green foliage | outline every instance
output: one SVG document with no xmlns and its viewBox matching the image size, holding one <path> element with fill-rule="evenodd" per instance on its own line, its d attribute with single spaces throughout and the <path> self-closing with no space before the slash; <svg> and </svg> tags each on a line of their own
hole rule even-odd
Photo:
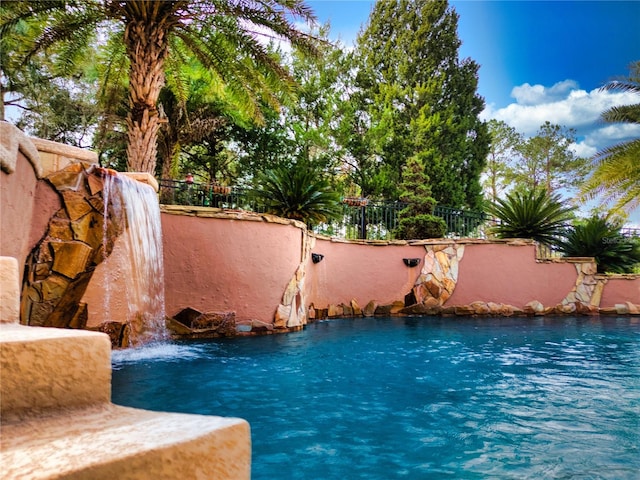
<svg viewBox="0 0 640 480">
<path fill-rule="evenodd" d="M 575 131 L 546 121 L 540 128 L 537 135 L 518 145 L 517 149 L 522 158 L 514 166 L 512 170 L 512 177 L 517 189 L 524 191 L 541 188 L 545 188 L 548 192 L 552 193 L 564 188 L 574 188 L 584 180 L 586 160 L 576 156 L 570 147 L 575 141 Z"/>
<path fill-rule="evenodd" d="M 107 44 L 111 44 L 111 38 L 116 37 L 124 44 L 129 66 L 129 85 L 127 127 L 127 163 L 129 169 L 154 173 L 157 133 L 161 123 L 157 100 L 164 83 L 175 88 L 176 98 L 184 99 L 181 80 L 165 73 L 172 68 L 177 73 L 176 65 L 188 59 L 197 62 L 210 73 L 214 85 L 244 108 L 248 116 L 259 122 L 263 120 L 261 107 L 279 108 L 281 95 L 292 97 L 295 89 L 294 81 L 282 64 L 259 37 L 287 39 L 294 47 L 308 54 L 316 54 L 316 38 L 297 29 L 297 22 L 314 21 L 312 11 L 300 0 L 275 0 L 270 3 L 196 0 L 192 2 L 131 0 L 124 2 L 112 0 L 37 1 L 25 2 L 3 2 L 0 18 L 0 38 L 3 44 L 26 22 L 29 28 L 28 34 L 20 37 L 19 48 L 12 49 L 18 66 L 40 52 L 51 55 L 59 72 L 66 75 L 81 58 L 89 58 L 86 46 L 95 43 L 98 33 L 107 38 Z"/>
<path fill-rule="evenodd" d="M 408 159 L 417 154 L 421 155 L 426 175 L 431 179 L 432 195 L 439 203 L 456 207 L 478 208 L 483 200 L 479 180 L 488 150 L 489 139 L 486 126 L 479 118 L 485 102 L 476 94 L 478 65 L 469 59 L 459 60 L 458 53 L 461 43 L 457 35 L 458 16 L 446 1 L 412 0 L 380 0 L 375 4 L 367 25 L 358 38 L 355 54 L 357 67 L 356 90 L 364 97 L 357 118 L 361 119 L 363 128 L 376 134 L 369 136 L 369 145 L 387 168 L 389 187 L 399 184 L 403 167 Z"/>
<path fill-rule="evenodd" d="M 489 134 L 491 141 L 484 173 L 485 178 L 483 182 L 483 186 L 490 200 L 495 202 L 502 193 L 511 185 L 513 176 L 514 160 L 517 154 L 515 148 L 523 142 L 522 135 L 504 122 L 492 119 L 487 124 Z"/>
<path fill-rule="evenodd" d="M 95 101 L 95 85 L 80 72 L 73 85 L 60 79 L 46 80 L 46 74 L 38 79 L 31 77 L 32 83 L 25 84 L 22 91 L 27 94 L 22 103 L 23 113 L 15 124 L 21 129 L 33 136 L 79 147 L 88 147 L 92 145 L 92 127 L 98 122 L 100 111 Z M 39 73 L 31 72 L 37 75 L 41 75 L 46 71 L 42 68 Z"/>
<path fill-rule="evenodd" d="M 565 256 L 582 257 L 594 257 L 597 264 L 598 272 L 603 273 L 607 272 L 616 273 L 631 273 L 640 266 L 640 239 L 627 238 L 620 234 L 621 223 L 617 222 L 609 222 L 606 218 L 594 216 L 581 223 L 577 223 L 570 227 L 565 237 L 557 243 L 560 250 Z"/>
<path fill-rule="evenodd" d="M 332 138 L 333 123 L 335 119 L 339 99 L 345 93 L 338 83 L 343 53 L 328 41 L 328 26 L 323 26 L 315 35 L 325 41 L 319 46 L 320 56 L 311 57 L 296 49 L 291 52 L 290 72 L 298 86 L 295 101 L 286 103 L 281 110 L 283 128 L 295 147 L 291 153 L 290 161 L 312 163 L 320 168 L 331 169 L 338 163 L 338 153 Z"/>
<path fill-rule="evenodd" d="M 492 232 L 499 238 L 521 238 L 532 239 L 540 243 L 548 245 L 554 245 L 562 234 L 566 224 L 572 217 L 573 207 L 565 206 L 558 194 L 551 194 L 543 189 L 521 192 L 514 192 L 507 195 L 505 199 L 499 199 L 488 206 L 486 212 L 500 220 L 499 224 L 492 228 Z"/>
<path fill-rule="evenodd" d="M 437 238 L 443 237 L 447 230 L 446 222 L 441 218 L 434 216 L 433 212 L 437 201 L 430 195 L 429 179 L 424 172 L 424 166 L 417 156 L 408 161 L 403 173 L 403 178 L 401 200 L 408 203 L 407 207 L 398 213 L 398 226 L 395 231 L 396 238 L 405 239 L 414 239 Z"/>
<path fill-rule="evenodd" d="M 403 239 L 415 239 L 442 238 L 446 232 L 446 224 L 442 218 L 428 214 L 419 214 L 411 217 L 401 218 L 398 222 L 398 226 L 395 234 L 396 238 Z"/>
<path fill-rule="evenodd" d="M 340 214 L 341 210 L 340 198 L 320 172 L 307 163 L 302 162 L 288 166 L 282 165 L 266 171 L 256 177 L 256 185 L 255 193 L 257 201 L 266 207 L 268 212 L 282 217 L 298 220 L 310 225 L 326 222 Z"/>
<path fill-rule="evenodd" d="M 597 153 L 593 159 L 594 169 L 582 188 L 583 198 L 589 200 L 599 196 L 604 205 L 608 205 L 613 213 L 630 212 L 640 205 L 640 141 L 639 137 L 607 148 Z M 640 124 L 640 103 L 629 105 L 613 107 L 603 112 L 601 116 L 604 121 L 612 123 L 621 122 L 636 125 Z M 631 72 L 628 78 L 621 81 L 610 82 L 604 86 L 602 90 L 608 90 L 640 94 L 640 61 L 636 61 L 631 66 Z"/>
</svg>

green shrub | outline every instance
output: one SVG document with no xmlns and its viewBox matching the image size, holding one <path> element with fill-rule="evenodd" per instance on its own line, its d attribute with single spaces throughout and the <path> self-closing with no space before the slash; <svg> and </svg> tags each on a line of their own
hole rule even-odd
<svg viewBox="0 0 640 480">
<path fill-rule="evenodd" d="M 396 231 L 396 238 L 413 239 L 440 238 L 445 235 L 447 228 L 445 221 L 441 218 L 430 214 L 420 214 L 414 216 L 400 219 Z"/>
<path fill-rule="evenodd" d="M 290 167 L 282 166 L 263 172 L 256 178 L 257 187 L 254 193 L 257 201 L 266 207 L 266 212 L 286 218 L 298 220 L 310 225 L 326 222 L 340 214 L 342 208 L 339 194 L 334 191 L 322 173 L 305 164 L 295 164 Z"/>
<path fill-rule="evenodd" d="M 568 229 L 566 237 L 557 243 L 560 250 L 565 256 L 579 256 L 594 257 L 598 268 L 598 272 L 625 273 L 634 272 L 640 265 L 640 239 L 636 239 L 624 237 L 620 232 L 621 225 L 617 222 L 608 222 L 605 218 L 593 217 L 583 222 L 575 224 Z"/>
<path fill-rule="evenodd" d="M 414 157 L 408 161 L 404 168 L 403 175 L 402 191 L 400 199 L 409 205 L 398 213 L 398 225 L 394 231 L 394 237 L 401 239 L 412 239 L 441 238 L 447 233 L 447 223 L 441 218 L 433 215 L 436 202 L 431 195 L 431 189 L 429 185 L 429 178 L 424 172 L 424 167 L 418 158 Z"/>
<path fill-rule="evenodd" d="M 501 222 L 490 230 L 499 238 L 521 238 L 532 239 L 540 243 L 548 245 L 554 245 L 562 235 L 566 227 L 566 223 L 572 219 L 574 207 L 566 206 L 557 194 L 550 194 L 545 190 L 517 192 L 507 195 L 505 200 L 500 199 L 488 206 L 487 212 Z"/>
</svg>

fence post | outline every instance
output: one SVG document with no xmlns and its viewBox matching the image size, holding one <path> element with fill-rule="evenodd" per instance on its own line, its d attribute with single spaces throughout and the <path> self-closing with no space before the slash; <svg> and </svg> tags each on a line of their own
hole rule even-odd
<svg viewBox="0 0 640 480">
<path fill-rule="evenodd" d="M 366 239 L 367 237 L 366 226 L 367 226 L 366 219 L 366 211 L 367 207 L 366 204 L 362 204 L 360 208 L 361 210 L 360 214 L 361 213 L 359 238 L 362 239 Z"/>
</svg>

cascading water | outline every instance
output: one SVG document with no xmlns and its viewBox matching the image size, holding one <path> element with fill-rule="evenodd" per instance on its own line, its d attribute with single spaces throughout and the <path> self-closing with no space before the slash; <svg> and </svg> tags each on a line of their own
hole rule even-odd
<svg viewBox="0 0 640 480">
<path fill-rule="evenodd" d="M 110 205 L 113 212 L 124 212 L 126 227 L 118 241 L 124 243 L 128 264 L 126 268 L 130 271 L 124 272 L 126 288 L 126 292 L 118 292 L 126 295 L 129 317 L 127 321 L 130 326 L 130 345 L 137 346 L 152 342 L 167 340 L 169 336 L 165 323 L 164 278 L 163 256 L 160 215 L 157 196 L 152 187 L 122 175 L 106 174 L 103 195 L 106 213 Z M 108 283 L 105 287 L 105 306 L 110 300 L 112 293 Z"/>
</svg>

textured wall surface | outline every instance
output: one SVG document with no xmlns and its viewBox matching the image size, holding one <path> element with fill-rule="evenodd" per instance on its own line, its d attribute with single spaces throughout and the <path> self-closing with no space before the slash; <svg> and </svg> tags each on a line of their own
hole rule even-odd
<svg viewBox="0 0 640 480">
<path fill-rule="evenodd" d="M 350 303 L 353 298 L 363 308 L 371 299 L 380 304 L 391 303 L 398 300 L 404 300 L 404 296 L 411 291 L 420 273 L 426 252 L 424 246 L 394 245 L 364 245 L 331 241 L 326 239 L 317 239 L 311 252 L 324 254 L 323 260 L 315 265 L 309 261 L 307 275 L 308 303 L 312 303 L 316 306 L 324 306 L 331 304 Z M 404 263 L 402 258 L 420 258 L 421 262 L 417 267 L 409 268 Z"/>
<path fill-rule="evenodd" d="M 600 304 L 603 308 L 627 302 L 631 302 L 635 304 L 640 304 L 640 276 L 625 275 L 621 275 L 607 278 Z"/>
<path fill-rule="evenodd" d="M 498 242 L 495 244 L 470 244 L 466 246 L 464 257 L 460 263 L 458 283 L 452 296 L 447 303 L 451 305 L 464 305 L 479 301 L 509 304 L 522 308 L 528 302 L 536 300 L 547 306 L 553 306 L 561 302 L 575 284 L 577 274 L 574 265 L 566 263 L 537 263 L 535 244 L 512 245 Z"/>
<path fill-rule="evenodd" d="M 164 212 L 162 216 L 163 244 L 165 267 L 166 314 L 173 315 L 185 307 L 191 307 L 204 312 L 214 310 L 235 311 L 238 321 L 255 319 L 272 322 L 277 307 L 280 303 L 284 292 L 301 260 L 303 230 L 295 225 L 271 223 L 262 220 L 261 216 L 248 216 L 246 220 L 211 218 L 181 214 L 172 214 Z"/>
</svg>

